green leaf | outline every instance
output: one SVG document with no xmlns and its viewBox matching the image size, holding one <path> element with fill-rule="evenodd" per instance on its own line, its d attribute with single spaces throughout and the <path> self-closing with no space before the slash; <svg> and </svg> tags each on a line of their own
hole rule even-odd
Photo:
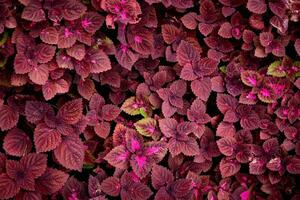
<svg viewBox="0 0 300 200">
<path fill-rule="evenodd" d="M 277 61 L 273 62 L 273 63 L 269 65 L 267 73 L 267 75 L 270 75 L 274 77 L 284 77 L 286 76 L 286 72 L 284 70 L 282 64 L 281 66 L 281 61 Z"/>
<path fill-rule="evenodd" d="M 131 98 L 126 99 L 121 108 L 124 112 L 130 115 L 139 115 L 140 113 L 140 107 L 139 105 L 136 101 L 136 97 L 129 97 Z"/>
<path fill-rule="evenodd" d="M 6 43 L 6 42 L 8 38 L 8 32 L 4 32 L 2 37 L 0 41 L 0 46 Z"/>
<path fill-rule="evenodd" d="M 219 68 L 222 73 L 226 74 L 226 66 L 224 65 Z"/>
<path fill-rule="evenodd" d="M 148 115 L 144 108 L 140 108 L 140 113 L 145 119 L 146 117 L 147 119 Z"/>
<path fill-rule="evenodd" d="M 295 61 L 293 64 L 293 66 L 295 66 L 299 68 L 296 72 L 295 77 L 300 77 L 300 61 Z"/>
<path fill-rule="evenodd" d="M 156 126 L 157 123 L 155 119 L 151 118 L 145 118 L 143 119 L 142 119 L 138 121 L 134 124 L 135 127 L 138 132 L 139 133 L 144 136 L 148 137 L 152 137 L 154 135 Z"/>
<path fill-rule="evenodd" d="M 4 68 L 4 67 L 7 62 L 7 58 L 2 59 L 4 60 L 0 60 L 0 68 Z"/>
</svg>

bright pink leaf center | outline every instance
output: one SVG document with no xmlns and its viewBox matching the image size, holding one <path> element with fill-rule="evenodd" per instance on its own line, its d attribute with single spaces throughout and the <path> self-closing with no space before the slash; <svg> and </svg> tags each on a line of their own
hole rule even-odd
<svg viewBox="0 0 300 200">
<path fill-rule="evenodd" d="M 72 35 L 73 33 L 67 28 L 65 28 L 64 33 L 65 37 L 68 37 Z"/>
<path fill-rule="evenodd" d="M 142 38 L 140 36 L 136 36 L 135 35 L 134 40 L 136 43 L 141 43 L 142 42 Z"/>
<path fill-rule="evenodd" d="M 270 97 L 270 93 L 267 89 L 263 88 L 263 90 L 262 88 L 260 92 L 261 94 L 261 95 L 266 97 Z"/>
<path fill-rule="evenodd" d="M 241 200 L 248 200 L 250 195 L 249 191 L 245 191 L 240 194 Z"/>
<path fill-rule="evenodd" d="M 87 19 L 83 19 L 85 20 L 82 20 L 81 25 L 82 23 L 82 27 L 86 28 L 92 23 Z"/>
<path fill-rule="evenodd" d="M 144 156 L 137 156 L 135 159 L 139 167 L 141 168 L 145 165 L 146 161 L 146 157 Z"/>
<path fill-rule="evenodd" d="M 134 139 L 132 139 L 131 143 L 131 147 L 133 151 L 139 150 L 141 146 L 140 145 L 139 141 L 138 141 Z"/>
<path fill-rule="evenodd" d="M 252 84 L 251 85 L 255 86 L 257 84 L 257 80 L 256 79 L 252 77 L 248 77 L 248 81 Z"/>
<path fill-rule="evenodd" d="M 151 155 L 155 154 L 159 151 L 159 147 L 152 147 L 148 148 L 146 153 L 147 155 Z"/>
</svg>

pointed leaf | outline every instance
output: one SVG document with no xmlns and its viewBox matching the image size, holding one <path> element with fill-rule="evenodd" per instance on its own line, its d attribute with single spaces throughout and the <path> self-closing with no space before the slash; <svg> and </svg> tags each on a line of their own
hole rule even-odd
<svg viewBox="0 0 300 200">
<path fill-rule="evenodd" d="M 8 154 L 14 156 L 22 156 L 29 153 L 31 151 L 32 147 L 32 143 L 30 138 L 21 130 L 17 128 L 10 130 L 5 137 L 3 141 L 3 148 L 6 152 Z"/>
<path fill-rule="evenodd" d="M 55 129 L 53 129 L 49 127 L 44 123 L 38 124 L 34 131 L 34 141 L 36 150 L 38 153 L 41 152 L 45 152 L 53 150 L 61 143 L 61 134 Z"/>
<path fill-rule="evenodd" d="M 74 124 L 78 122 L 81 119 L 83 110 L 82 99 L 80 98 L 68 102 L 63 105 L 59 110 L 57 116 L 65 123 L 70 124 Z"/>
<path fill-rule="evenodd" d="M 0 108 L 0 128 L 3 132 L 4 131 L 8 130 L 16 126 L 19 119 L 19 115 L 18 112 L 17 112 L 10 107 L 6 105 L 2 105 Z"/>
<path fill-rule="evenodd" d="M 127 169 L 128 167 L 129 160 L 130 156 L 130 152 L 124 147 L 126 146 L 121 145 L 112 149 L 104 158 L 109 164 L 117 168 L 123 169 Z"/>
<path fill-rule="evenodd" d="M 80 171 L 82 170 L 83 163 L 84 157 L 84 148 L 83 144 L 81 140 L 78 136 L 73 136 L 71 135 L 64 138 L 63 139 L 59 146 L 54 150 L 54 154 L 56 158 L 60 164 L 68 169 Z"/>
<path fill-rule="evenodd" d="M 151 137 L 155 134 L 156 128 L 156 120 L 152 118 L 146 118 L 142 119 L 138 121 L 134 124 L 136 129 L 140 134 L 144 136 Z"/>
<path fill-rule="evenodd" d="M 36 181 L 36 186 L 38 191 L 45 195 L 49 195 L 59 191 L 65 184 L 69 176 L 68 174 L 62 171 L 55 169 L 51 168 L 47 168 L 47 169 L 43 175 L 39 177 Z"/>
</svg>

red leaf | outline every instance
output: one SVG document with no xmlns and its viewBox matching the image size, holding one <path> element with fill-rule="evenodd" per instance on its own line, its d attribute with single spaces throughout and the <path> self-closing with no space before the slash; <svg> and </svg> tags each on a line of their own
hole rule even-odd
<svg viewBox="0 0 300 200">
<path fill-rule="evenodd" d="M 295 157 L 294 157 L 290 159 L 289 162 L 289 163 L 286 168 L 289 173 L 294 174 L 299 174 L 300 172 L 300 159 Z"/>
<path fill-rule="evenodd" d="M 115 167 L 118 168 L 123 169 L 127 169 L 129 160 L 130 154 L 127 150 L 123 145 L 121 145 L 114 148 L 106 155 L 104 159 L 110 164 Z"/>
<path fill-rule="evenodd" d="M 35 69 L 28 73 L 29 79 L 34 83 L 39 85 L 43 85 L 47 82 L 49 75 L 48 66 L 46 64 L 42 64 L 38 66 Z"/>
<path fill-rule="evenodd" d="M 216 101 L 218 109 L 219 109 L 224 115 L 226 111 L 229 110 L 235 109 L 237 107 L 238 103 L 237 99 L 236 99 L 233 97 L 229 95 L 225 94 L 217 94 L 217 99 Z"/>
<path fill-rule="evenodd" d="M 138 27 L 140 28 L 129 29 L 127 32 L 127 37 L 128 43 L 132 48 L 134 50 L 139 53 L 143 55 L 149 55 L 153 51 L 154 45 L 154 40 L 153 33 L 147 29 L 146 28 Z"/>
<path fill-rule="evenodd" d="M 228 138 L 226 137 L 234 137 L 236 132 L 235 126 L 232 123 L 222 122 L 218 125 L 216 133 L 217 136 Z"/>
<path fill-rule="evenodd" d="M 231 156 L 233 155 L 236 143 L 236 140 L 234 138 L 230 137 L 224 137 L 226 138 L 222 138 L 217 141 L 217 144 L 220 151 L 223 155 L 227 156 Z"/>
<path fill-rule="evenodd" d="M 62 121 L 63 122 L 69 124 L 74 124 L 78 122 L 81 119 L 83 110 L 82 99 L 80 98 L 68 102 L 63 105 L 59 110 L 57 115 Z"/>
<path fill-rule="evenodd" d="M 94 130 L 96 134 L 100 137 L 105 139 L 106 138 L 107 138 L 110 132 L 110 123 L 106 122 L 99 122 L 101 123 L 97 123 L 94 127 Z"/>
<path fill-rule="evenodd" d="M 48 195 L 58 192 L 65 184 L 69 176 L 68 174 L 62 171 L 55 169 L 51 168 L 47 168 L 44 174 L 37 179 L 36 180 L 36 190 L 43 194 Z"/>
<path fill-rule="evenodd" d="M 96 12 L 86 12 L 82 18 L 81 22 L 81 26 L 89 33 L 93 34 L 98 30 L 99 30 L 102 25 L 103 25 L 104 21 L 104 17 L 100 15 Z"/>
<path fill-rule="evenodd" d="M 197 76 L 194 72 L 194 70 L 191 64 L 185 64 L 181 71 L 180 78 L 187 81 L 192 81 L 196 79 L 197 77 Z"/>
<path fill-rule="evenodd" d="M 4 199 L 8 199 L 12 198 L 19 192 L 20 188 L 16 183 L 16 182 L 11 179 L 10 179 L 8 175 L 4 173 L 0 174 L 0 197 Z"/>
<path fill-rule="evenodd" d="M 80 61 L 84 59 L 82 58 L 84 58 L 86 53 L 85 48 L 86 47 L 82 44 L 76 44 L 66 50 L 67 55 L 69 55 L 71 57 L 75 58 L 75 59 Z"/>
<path fill-rule="evenodd" d="M 176 130 L 178 123 L 175 119 L 171 118 L 163 118 L 165 119 L 160 119 L 159 122 L 159 126 L 161 131 L 166 137 L 170 137 L 176 134 L 177 130 Z"/>
<path fill-rule="evenodd" d="M 254 13 L 258 14 L 262 14 L 266 12 L 267 8 L 267 3 L 266 5 L 265 0 L 248 0 L 247 5 L 248 10 Z"/>
<path fill-rule="evenodd" d="M 139 58 L 138 54 L 132 52 L 127 46 L 123 45 L 121 45 L 117 50 L 115 56 L 119 64 L 124 68 L 128 70 L 132 70 L 131 69 L 134 64 L 138 59 Z"/>
<path fill-rule="evenodd" d="M 42 199 L 42 195 L 38 192 L 34 191 L 35 192 L 31 191 L 33 192 L 30 191 L 22 190 L 16 195 L 15 200 L 40 200 Z"/>
<path fill-rule="evenodd" d="M 296 51 L 299 56 L 300 56 L 300 39 L 297 39 L 295 42 L 294 46 Z"/>
<path fill-rule="evenodd" d="M 196 80 L 192 81 L 191 86 L 191 88 L 194 94 L 202 100 L 205 101 L 207 101 L 210 95 L 211 91 L 211 83 L 210 78 L 204 78 L 201 80 Z"/>
<path fill-rule="evenodd" d="M 131 198 L 133 199 L 140 200 L 145 199 L 149 199 L 149 197 L 153 194 L 149 187 L 148 187 L 145 185 L 141 183 L 134 183 L 131 188 L 133 192 L 132 191 Z"/>
<path fill-rule="evenodd" d="M 22 156 L 29 153 L 31 151 L 32 147 L 32 143 L 30 138 L 21 130 L 17 128 L 10 130 L 5 137 L 3 141 L 3 148 L 6 152 L 8 154 L 14 156 Z"/>
<path fill-rule="evenodd" d="M 241 166 L 236 160 L 227 160 L 223 158 L 220 163 L 220 168 L 221 174 L 223 178 L 229 177 L 235 175 L 240 170 Z"/>
<path fill-rule="evenodd" d="M 173 25 L 169 24 L 165 24 L 161 26 L 162 30 L 162 36 L 164 40 L 167 44 L 170 44 L 174 42 L 179 34 L 180 34 L 180 30 L 178 28 Z"/>
<path fill-rule="evenodd" d="M 10 129 L 16 126 L 19 119 L 19 114 L 15 110 L 10 107 L 6 105 L 2 105 L 1 107 L 0 105 L 0 129 L 3 131 L 5 131 Z"/>
<path fill-rule="evenodd" d="M 109 177 L 105 179 L 101 184 L 101 190 L 105 193 L 111 196 L 117 197 L 120 193 L 121 189 L 120 180 L 118 178 L 114 177 Z"/>
<path fill-rule="evenodd" d="M 44 29 L 40 32 L 40 38 L 44 43 L 49 44 L 57 44 L 58 42 L 58 32 L 56 28 L 54 27 L 48 27 Z"/>
<path fill-rule="evenodd" d="M 46 84 L 42 86 L 42 92 L 45 99 L 45 100 L 49 100 L 53 98 L 57 93 L 57 88 L 55 83 L 51 81 L 47 81 L 49 82 L 46 82 Z"/>
<path fill-rule="evenodd" d="M 197 53 L 193 46 L 189 43 L 183 40 L 182 40 L 179 45 L 176 52 L 176 58 L 178 62 L 181 66 L 185 66 L 187 64 L 192 64 L 192 63 L 197 61 L 201 58 L 200 57 L 199 53 Z"/>
<path fill-rule="evenodd" d="M 17 185 L 23 189 L 27 190 L 34 191 L 35 184 L 34 183 L 34 179 L 31 175 L 21 163 L 17 161 L 13 160 L 7 160 L 6 165 L 6 171 L 9 177 L 16 181 Z M 24 174 L 22 176 L 18 175 L 20 174 Z"/>
<path fill-rule="evenodd" d="M 265 164 L 266 164 L 264 160 L 258 158 L 254 158 L 256 159 L 253 159 L 253 161 L 249 163 L 249 173 L 252 174 L 256 175 L 260 175 L 264 173 L 266 169 Z"/>
<path fill-rule="evenodd" d="M 41 3 L 38 1 L 32 1 L 29 5 L 25 7 L 22 13 L 21 17 L 26 20 L 34 22 L 38 22 L 46 20 L 44 11 L 43 11 Z"/>
<path fill-rule="evenodd" d="M 91 73 L 99 73 L 107 71 L 111 69 L 111 63 L 109 58 L 105 52 L 103 50 L 99 49 L 94 49 L 93 47 L 88 53 L 88 58 L 91 63 Z"/>
<path fill-rule="evenodd" d="M 66 1 L 62 10 L 63 11 L 62 14 L 65 19 L 71 21 L 78 19 L 83 14 L 84 14 L 87 9 L 87 7 L 79 1 L 75 1 L 71 0 L 70 1 Z"/>
<path fill-rule="evenodd" d="M 54 150 L 54 154 L 56 158 L 60 164 L 68 169 L 80 171 L 82 170 L 83 163 L 84 157 L 84 148 L 83 143 L 79 137 L 77 136 L 70 135 L 68 136 L 63 138 L 63 139 L 60 145 Z"/>
<path fill-rule="evenodd" d="M 228 22 L 226 22 L 222 24 L 218 32 L 219 35 L 224 38 L 231 38 L 232 36 L 232 25 Z"/>
<path fill-rule="evenodd" d="M 116 119 L 119 115 L 121 111 L 120 108 L 112 104 L 107 104 L 102 107 L 102 116 L 104 120 L 108 121 L 112 121 Z"/>
<path fill-rule="evenodd" d="M 192 180 L 188 179 L 180 179 L 176 180 L 176 181 L 172 183 L 172 192 L 175 197 L 179 199 L 181 198 L 185 199 L 183 198 L 189 194 L 192 190 L 193 186 L 192 184 Z"/>
<path fill-rule="evenodd" d="M 49 127 L 44 123 L 42 123 L 37 125 L 34 131 L 34 139 L 35 147 L 37 152 L 45 152 L 50 151 L 56 148 L 61 142 L 61 134 L 55 129 L 53 129 Z"/>
<path fill-rule="evenodd" d="M 55 54 L 56 48 L 55 46 L 51 45 L 43 44 L 39 44 L 36 48 L 37 53 L 37 57 L 36 58 L 39 63 L 46 63 L 50 61 L 51 61 Z"/>
<path fill-rule="evenodd" d="M 84 98 L 88 100 L 90 100 L 92 96 L 96 91 L 95 85 L 93 81 L 91 79 L 88 79 L 84 80 L 80 80 L 77 86 L 78 93 Z"/>
<path fill-rule="evenodd" d="M 190 12 L 188 13 L 181 18 L 181 20 L 184 26 L 189 29 L 192 30 L 194 30 L 197 26 L 198 24 L 196 20 L 197 14 L 193 12 Z"/>
<path fill-rule="evenodd" d="M 21 158 L 20 162 L 25 168 L 27 173 L 30 174 L 30 177 L 35 178 L 39 177 L 40 176 L 45 172 L 47 165 L 47 156 L 43 154 L 31 153 L 30 153 Z"/>
<path fill-rule="evenodd" d="M 162 187 L 167 185 L 167 184 L 172 182 L 174 179 L 172 172 L 168 169 L 162 166 L 158 165 L 154 165 L 152 169 L 151 179 L 152 185 L 155 189 L 158 189 Z"/>
<path fill-rule="evenodd" d="M 58 37 L 58 44 L 57 42 L 58 48 L 68 48 L 72 46 L 76 43 L 76 37 L 75 33 L 70 30 L 70 29 L 63 27 L 61 27 L 58 34 L 59 34 Z"/>
</svg>

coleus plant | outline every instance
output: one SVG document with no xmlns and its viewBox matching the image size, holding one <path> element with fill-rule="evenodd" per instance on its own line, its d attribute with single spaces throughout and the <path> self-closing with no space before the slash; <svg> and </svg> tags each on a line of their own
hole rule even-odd
<svg viewBox="0 0 300 200">
<path fill-rule="evenodd" d="M 0 0 L 0 199 L 64 199 L 71 200 L 139 199 L 197 200 L 236 199 L 246 200 L 255 199 L 299 199 L 300 149 L 299 124 L 300 114 L 300 42 L 299 33 L 300 5 L 298 1 L 286 0 L 199 0 L 89 0 Z"/>
</svg>

